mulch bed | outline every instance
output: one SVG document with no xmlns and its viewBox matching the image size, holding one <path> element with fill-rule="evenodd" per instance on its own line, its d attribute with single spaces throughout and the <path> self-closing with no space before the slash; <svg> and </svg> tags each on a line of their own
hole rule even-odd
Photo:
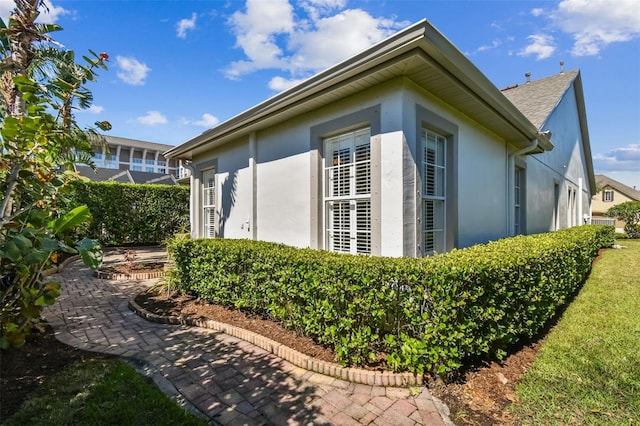
<svg viewBox="0 0 640 426">
<path fill-rule="evenodd" d="M 332 350 L 316 343 L 310 338 L 299 335 L 270 320 L 237 310 L 229 309 L 219 305 L 210 304 L 199 301 L 192 297 L 151 289 L 140 294 L 135 298 L 135 302 L 143 308 L 155 314 L 179 317 L 190 317 L 196 319 L 209 319 L 228 324 L 254 332 L 300 352 L 324 361 L 335 362 L 336 358 Z"/>
</svg>

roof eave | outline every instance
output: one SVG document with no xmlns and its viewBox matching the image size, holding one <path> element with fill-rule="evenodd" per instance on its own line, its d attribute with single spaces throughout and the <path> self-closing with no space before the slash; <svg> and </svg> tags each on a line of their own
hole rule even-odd
<svg viewBox="0 0 640 426">
<path fill-rule="evenodd" d="M 518 145 L 538 138 L 538 152 L 554 149 L 548 138 L 540 137 L 538 130 L 502 93 L 484 74 L 441 33 L 426 20 L 422 20 L 401 32 L 350 58 L 314 76 L 294 87 L 278 94 L 176 147 L 165 152 L 167 158 L 190 158 L 193 152 L 204 144 L 216 139 L 224 138 L 241 128 L 245 128 L 259 121 L 264 117 L 310 97 L 359 73 L 369 70 L 382 63 L 416 48 L 420 49 L 435 60 L 443 72 L 447 73 L 454 81 L 505 121 L 522 135 L 521 141 L 507 141 Z"/>
</svg>

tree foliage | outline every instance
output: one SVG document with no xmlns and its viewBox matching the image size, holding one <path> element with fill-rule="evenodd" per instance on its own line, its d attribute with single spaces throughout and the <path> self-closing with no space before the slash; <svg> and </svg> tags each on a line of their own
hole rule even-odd
<svg viewBox="0 0 640 426">
<path fill-rule="evenodd" d="M 91 165 L 91 140 L 99 137 L 95 129 L 81 130 L 74 120 L 73 111 L 78 108 L 87 108 L 91 103 L 91 94 L 85 84 L 96 80 L 96 69 L 106 69 L 107 55 L 90 52 L 91 57 L 84 57 L 85 65 L 75 64 L 73 52 L 60 50 L 48 33 L 62 29 L 54 24 L 40 24 L 36 22 L 41 4 L 41 0 L 16 0 L 16 6 L 9 19 L 7 26 L 0 18 L 0 189 L 2 196 L 0 207 L 0 347 L 19 346 L 32 329 L 40 325 L 40 314 L 44 306 L 53 303 L 58 295 L 60 287 L 57 283 L 44 280 L 42 272 L 55 264 L 59 253 L 79 253 L 88 266 L 97 267 L 101 261 L 101 252 L 98 243 L 87 239 L 77 240 L 72 238 L 74 229 L 89 220 L 90 212 L 86 206 L 78 206 L 66 211 L 59 209 L 60 191 L 77 177 L 72 167 L 75 162 L 85 162 Z M 96 126 L 104 131 L 111 126 L 107 122 L 99 122 Z"/>
<path fill-rule="evenodd" d="M 617 218 L 617 219 L 625 222 L 624 231 L 628 234 L 629 238 L 640 238 L 640 201 L 630 201 L 616 205 L 610 208 L 606 213 L 607 216 Z"/>
</svg>

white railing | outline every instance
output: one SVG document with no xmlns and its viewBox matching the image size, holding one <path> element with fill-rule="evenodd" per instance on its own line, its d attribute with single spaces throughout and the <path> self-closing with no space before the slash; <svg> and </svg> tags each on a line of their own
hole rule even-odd
<svg viewBox="0 0 640 426">
<path fill-rule="evenodd" d="M 180 166 L 178 169 L 178 179 L 186 178 L 190 176 L 191 176 L 191 171 L 187 168 Z"/>
<path fill-rule="evenodd" d="M 615 226 L 615 222 L 616 222 L 614 218 L 601 218 L 597 217 L 599 218 L 591 218 L 591 224 L 596 225 L 606 225 Z"/>
</svg>

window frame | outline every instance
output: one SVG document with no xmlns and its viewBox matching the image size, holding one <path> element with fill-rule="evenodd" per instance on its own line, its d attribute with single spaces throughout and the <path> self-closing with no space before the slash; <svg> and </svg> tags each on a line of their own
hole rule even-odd
<svg viewBox="0 0 640 426">
<path fill-rule="evenodd" d="M 329 251 L 356 254 L 372 254 L 372 228 L 371 205 L 372 182 L 371 169 L 371 127 L 367 126 L 339 133 L 330 137 L 323 138 L 323 149 L 324 155 L 322 160 L 324 233 L 325 249 Z M 364 170 L 364 175 L 358 172 Z M 366 146 L 365 150 L 359 149 Z"/>
<path fill-rule="evenodd" d="M 603 192 L 602 201 L 605 202 L 614 202 L 614 191 L 610 189 L 604 189 Z"/>
<path fill-rule="evenodd" d="M 217 214 L 216 210 L 217 202 L 217 176 L 215 167 L 209 167 L 209 168 L 201 170 L 200 177 L 200 185 L 202 205 L 202 238 L 216 238 L 218 229 L 217 224 Z M 207 175 L 211 175 L 211 180 L 209 182 L 211 186 L 207 187 L 206 184 L 208 177 Z M 209 222 L 213 218 L 213 223 Z M 209 194 L 206 193 L 209 189 Z"/>
<path fill-rule="evenodd" d="M 423 127 L 420 134 L 420 172 L 422 179 L 422 184 L 420 202 L 420 255 L 425 256 L 430 256 L 436 253 L 447 252 L 447 158 L 448 144 L 447 137 L 429 128 Z M 433 162 L 429 162 L 428 151 L 429 135 L 433 136 L 436 147 L 441 149 L 434 152 Z M 427 237 L 428 233 L 441 234 L 438 242 L 435 238 L 435 234 L 431 245 Z M 433 205 L 432 217 L 430 221 L 427 212 L 428 205 Z M 429 179 L 433 180 L 433 193 L 429 193 L 430 189 Z M 428 227 L 431 223 L 434 226 Z M 439 218 L 439 223 L 435 223 Z M 440 211 L 435 212 L 436 208 Z"/>
</svg>

